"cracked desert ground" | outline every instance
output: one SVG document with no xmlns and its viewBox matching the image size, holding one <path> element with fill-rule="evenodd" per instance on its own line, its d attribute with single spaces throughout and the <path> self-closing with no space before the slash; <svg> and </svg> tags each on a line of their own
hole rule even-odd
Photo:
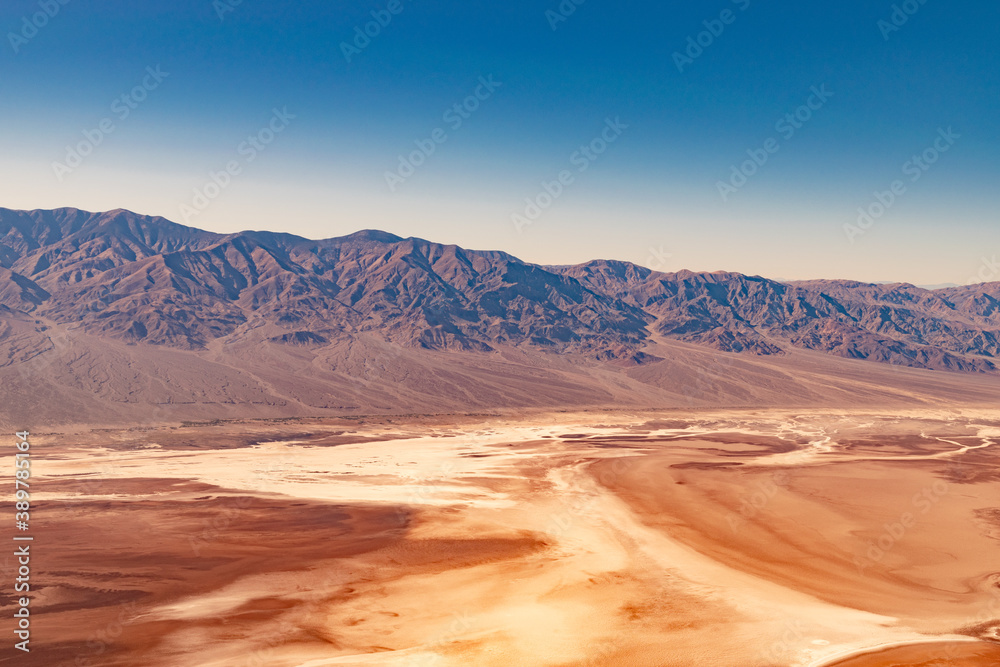
<svg viewBox="0 0 1000 667">
<path fill-rule="evenodd" d="M 214 424 L 34 434 L 33 501 L 37 506 L 33 651 L 17 664 L 168 667 L 482 666 L 787 666 L 1000 665 L 1000 411 L 943 409 L 888 413 L 822 410 L 805 413 L 779 410 L 554 413 L 550 414 L 226 422 Z"/>
</svg>

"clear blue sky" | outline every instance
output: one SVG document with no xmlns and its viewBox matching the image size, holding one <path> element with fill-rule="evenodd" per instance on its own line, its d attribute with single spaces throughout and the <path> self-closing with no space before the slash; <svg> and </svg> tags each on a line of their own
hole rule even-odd
<svg viewBox="0 0 1000 667">
<path fill-rule="evenodd" d="M 369 227 L 477 248 L 504 249 L 532 262 L 567 263 L 602 257 L 623 259 L 667 269 L 732 270 L 781 278 L 838 277 L 923 283 L 965 282 L 1000 252 L 1000 4 L 910 0 L 911 15 L 893 17 L 893 1 L 819 3 L 722 0 L 678 3 L 585 1 L 564 17 L 558 0 L 492 2 L 423 0 L 261 1 L 6 0 L 0 8 L 1 205 L 16 208 L 127 208 L 218 231 L 272 229 L 325 238 Z M 857 225 L 859 206 L 875 213 L 897 180 L 893 203 L 849 234 L 843 225 Z M 745 164 L 746 182 L 732 172 L 755 155 L 764 165 Z M 926 150 L 934 165 L 909 163 Z M 415 150 L 418 167 L 399 166 Z M 547 206 L 537 217 L 525 199 Z M 80 161 L 66 152 L 85 143 Z"/>
</svg>

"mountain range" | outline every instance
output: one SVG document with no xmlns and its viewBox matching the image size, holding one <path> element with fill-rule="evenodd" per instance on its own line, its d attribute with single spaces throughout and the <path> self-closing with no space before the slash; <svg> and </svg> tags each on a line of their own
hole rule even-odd
<svg viewBox="0 0 1000 667">
<path fill-rule="evenodd" d="M 0 368 L 22 380 L 30 375 L 75 398 L 66 413 L 107 412 L 112 405 L 259 405 L 302 410 L 428 409 L 546 405 L 590 405 L 595 375 L 618 378 L 620 392 L 607 390 L 605 378 L 594 404 L 642 404 L 660 404 L 663 390 L 691 398 L 691 387 L 677 391 L 665 369 L 697 359 L 725 359 L 723 366 L 782 367 L 818 355 L 888 366 L 986 376 L 994 384 L 1000 350 L 1000 282 L 929 290 L 906 284 L 870 284 L 844 280 L 778 281 L 735 273 L 658 272 L 626 262 L 599 260 L 571 266 L 536 266 L 499 251 L 475 251 L 372 230 L 320 241 L 274 232 L 211 233 L 123 210 L 93 213 L 72 209 L 17 211 L 0 208 Z M 560 389 L 539 402 L 537 389 L 554 384 Z M 417 378 L 432 358 L 440 360 L 428 377 Z M 691 376 L 674 368 L 675 380 Z"/>
</svg>

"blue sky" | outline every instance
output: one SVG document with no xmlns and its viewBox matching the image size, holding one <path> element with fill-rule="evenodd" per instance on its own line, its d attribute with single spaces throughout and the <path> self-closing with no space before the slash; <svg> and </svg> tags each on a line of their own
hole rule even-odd
<svg viewBox="0 0 1000 667">
<path fill-rule="evenodd" d="M 928 284 L 968 281 L 1000 251 L 1000 163 L 1000 7 L 994 2 L 888 2 L 801 3 L 748 0 L 679 3 L 574 1 L 443 2 L 431 0 L 126 2 L 122 0 L 7 0 L 0 9 L 0 109 L 6 130 L 0 139 L 1 205 L 18 208 L 129 208 L 212 230 L 274 229 L 316 238 L 373 228 L 471 247 L 507 250 L 531 262 L 568 263 L 599 257 L 629 260 L 667 270 L 731 270 L 782 278 L 835 277 Z"/>
</svg>

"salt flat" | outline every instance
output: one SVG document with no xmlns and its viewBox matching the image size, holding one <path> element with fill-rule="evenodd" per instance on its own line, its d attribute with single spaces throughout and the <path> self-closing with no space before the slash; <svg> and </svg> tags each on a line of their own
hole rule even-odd
<svg viewBox="0 0 1000 667">
<path fill-rule="evenodd" d="M 995 557 L 1000 531 L 1000 411 L 731 410 L 717 411 L 538 413 L 523 416 L 289 420 L 38 435 L 34 498 L 40 505 L 38 567 L 47 577 L 34 605 L 40 621 L 38 664 L 148 665 L 152 667 L 259 665 L 314 667 L 333 665 L 644 665 L 792 666 L 921 664 L 992 665 L 1000 663 L 1000 576 Z"/>
</svg>

